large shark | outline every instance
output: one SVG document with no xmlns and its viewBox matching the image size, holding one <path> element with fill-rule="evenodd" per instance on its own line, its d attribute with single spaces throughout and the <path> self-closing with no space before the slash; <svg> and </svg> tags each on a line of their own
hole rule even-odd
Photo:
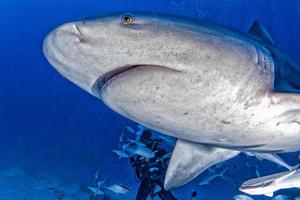
<svg viewBox="0 0 300 200">
<path fill-rule="evenodd" d="M 295 64 L 277 50 L 269 34 L 259 22 L 254 22 L 248 33 L 243 33 L 212 23 L 181 17 L 160 14 L 132 12 L 134 13 L 118 13 L 67 23 L 58 27 L 48 35 L 44 41 L 43 49 L 46 57 L 59 73 L 92 95 L 100 99 L 113 110 L 130 119 L 165 134 L 178 138 L 165 179 L 165 188 L 169 189 L 185 184 L 210 166 L 236 156 L 240 151 L 268 153 L 300 151 L 300 95 L 291 93 L 276 92 L 274 83 L 282 82 L 299 88 L 298 78 L 300 73 Z"/>
</svg>

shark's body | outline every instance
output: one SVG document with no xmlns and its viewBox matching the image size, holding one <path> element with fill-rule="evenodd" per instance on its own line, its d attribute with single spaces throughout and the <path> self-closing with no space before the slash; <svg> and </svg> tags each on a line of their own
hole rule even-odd
<svg viewBox="0 0 300 200">
<path fill-rule="evenodd" d="M 240 191 L 242 191 L 248 194 L 255 195 L 265 195 L 271 197 L 273 196 L 276 191 L 283 189 L 296 188 L 300 188 L 300 170 L 296 170 L 288 172 L 284 172 L 263 177 L 255 178 L 257 179 L 252 179 L 246 182 L 240 187 Z"/>
<path fill-rule="evenodd" d="M 249 33 L 243 34 L 221 26 L 168 15 L 137 13 L 130 14 L 113 14 L 94 19 L 68 23 L 56 29 L 44 40 L 44 53 L 51 64 L 64 76 L 88 92 L 104 101 L 110 108 L 132 120 L 178 139 L 166 178 L 166 189 L 181 185 L 194 177 L 209 166 L 237 155 L 237 151 L 276 152 L 288 152 L 300 150 L 299 142 L 300 138 L 300 95 L 274 92 L 274 84 L 275 76 L 283 78 L 290 74 L 296 77 L 299 73 L 286 58 L 278 52 L 268 34 L 262 26 L 255 22 Z M 183 171 L 183 166 L 189 166 L 190 171 Z M 187 159 L 181 156 L 187 154 Z"/>
</svg>

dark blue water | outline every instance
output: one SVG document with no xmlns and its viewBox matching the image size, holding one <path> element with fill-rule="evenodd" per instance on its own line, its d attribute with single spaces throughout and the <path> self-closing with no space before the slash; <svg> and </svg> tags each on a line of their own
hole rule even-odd
<svg viewBox="0 0 300 200">
<path fill-rule="evenodd" d="M 134 123 L 113 112 L 100 101 L 91 96 L 62 77 L 47 63 L 42 52 L 42 42 L 47 33 L 59 25 L 71 20 L 117 11 L 149 11 L 174 14 L 209 20 L 246 32 L 254 20 L 258 20 L 265 26 L 272 36 L 278 48 L 300 63 L 300 0 L 294 0 L 162 0 L 51 0 L 47 1 L 29 0 L 24 1 L 16 0 L 1 0 L 0 5 L 0 149 L 0 169 L 6 169 L 17 166 L 21 168 L 29 174 L 38 177 L 42 174 L 57 174 L 64 180 L 79 183 L 83 191 L 92 182 L 95 171 L 99 170 L 103 178 L 130 186 L 135 193 L 138 184 L 127 160 L 120 160 L 110 152 L 118 143 L 120 134 L 126 132 L 125 126 L 129 125 L 135 127 Z M 257 167 L 263 175 L 285 170 L 276 165 L 265 161 L 261 162 L 242 155 L 224 164 L 229 169 L 226 173 L 227 180 L 217 179 L 209 185 L 202 187 L 197 186 L 202 177 L 174 192 L 181 199 L 189 199 L 191 190 L 197 190 L 199 194 L 198 200 L 231 199 L 238 191 L 239 184 L 248 179 L 256 176 L 255 171 Z M 282 156 L 291 164 L 297 164 L 297 154 L 287 154 Z M 259 197 L 255 199 L 266 199 Z"/>
</svg>

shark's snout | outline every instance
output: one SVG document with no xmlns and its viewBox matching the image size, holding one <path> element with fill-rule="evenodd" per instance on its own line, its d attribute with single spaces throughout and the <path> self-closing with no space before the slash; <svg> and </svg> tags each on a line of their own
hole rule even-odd
<svg viewBox="0 0 300 200">
<path fill-rule="evenodd" d="M 80 38 L 84 37 L 83 36 L 82 31 L 80 31 L 79 25 L 76 23 L 68 23 L 60 26 L 50 32 L 44 40 L 43 45 L 43 49 L 46 57 L 48 58 L 49 55 L 53 55 L 55 52 L 52 51 L 57 50 L 63 50 L 60 48 L 66 46 L 64 45 L 68 45 L 72 42 L 80 42 Z"/>
<path fill-rule="evenodd" d="M 147 15 L 138 15 L 131 19 L 134 23 L 124 23 L 121 13 L 114 15 L 109 15 L 93 19 L 67 23 L 58 27 L 49 34 L 44 41 L 43 48 L 45 56 L 49 62 L 59 73 L 72 82 L 89 93 L 101 99 L 101 87 L 109 80 L 115 76 L 140 66 L 157 66 L 161 68 L 166 68 L 172 71 L 180 71 L 185 69 L 185 64 L 177 61 L 182 53 L 174 52 L 173 49 L 181 48 L 181 52 L 185 52 L 180 42 L 167 36 L 162 36 L 167 39 L 170 39 L 169 44 L 177 43 L 175 48 L 169 48 L 169 45 L 163 45 L 156 35 L 155 30 L 151 28 L 146 24 L 154 24 L 161 25 L 164 24 Z"/>
<path fill-rule="evenodd" d="M 55 68 L 59 71 L 65 66 L 70 64 L 70 60 L 69 59 L 72 52 L 70 52 L 72 45 L 73 47 L 76 43 L 80 42 L 80 37 L 82 37 L 82 35 L 80 31 L 79 30 L 77 25 L 73 23 L 67 23 L 69 24 L 62 25 L 57 28 L 48 34 L 43 43 L 43 51 L 45 56 L 50 63 Z"/>
<path fill-rule="evenodd" d="M 95 66 L 95 59 L 97 59 L 95 53 L 91 50 L 85 51 L 93 46 L 85 42 L 86 37 L 82 30 L 82 23 L 73 22 L 75 23 L 68 23 L 60 26 L 54 30 L 44 39 L 43 46 L 43 51 L 45 56 L 50 64 L 61 74 L 66 78 L 73 82 L 77 85 L 91 94 L 99 98 L 98 92 L 95 92 L 96 86 L 98 85 L 97 82 L 106 72 L 103 71 L 100 65 Z"/>
</svg>

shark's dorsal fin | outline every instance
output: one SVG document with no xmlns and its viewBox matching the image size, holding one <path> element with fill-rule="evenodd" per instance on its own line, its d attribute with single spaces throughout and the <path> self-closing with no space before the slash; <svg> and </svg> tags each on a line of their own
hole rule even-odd
<svg viewBox="0 0 300 200">
<path fill-rule="evenodd" d="M 270 45 L 274 45 L 274 43 L 270 35 L 266 29 L 261 23 L 260 25 L 260 22 L 256 20 L 252 25 L 248 32 L 249 34 L 258 39 L 259 39 L 264 42 Z"/>
<path fill-rule="evenodd" d="M 208 145 L 204 145 L 190 142 L 183 140 L 178 139 L 171 158 L 165 178 L 164 186 L 166 190 L 170 190 L 170 189 L 181 186 L 192 180 L 205 170 L 214 165 L 234 157 L 240 153 L 239 151 L 230 150 L 219 148 L 213 147 Z"/>
</svg>

